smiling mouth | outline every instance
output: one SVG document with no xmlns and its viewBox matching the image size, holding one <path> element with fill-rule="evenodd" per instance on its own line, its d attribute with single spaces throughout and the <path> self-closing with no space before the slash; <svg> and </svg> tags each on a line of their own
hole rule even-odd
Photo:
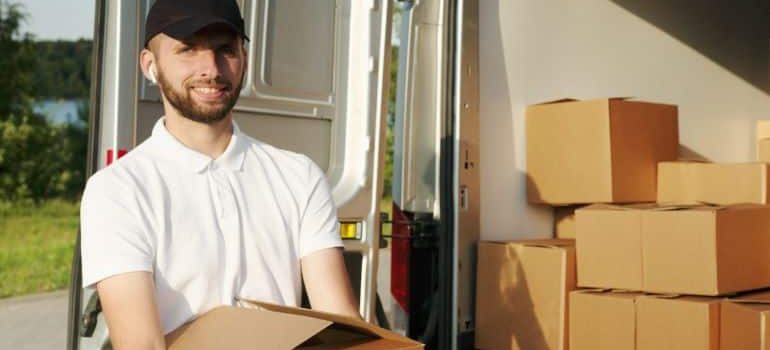
<svg viewBox="0 0 770 350">
<path fill-rule="evenodd" d="M 225 88 L 207 87 L 194 87 L 193 89 L 198 92 L 208 94 L 217 93 L 215 92 L 225 91 Z"/>
<path fill-rule="evenodd" d="M 198 86 L 190 88 L 194 93 L 206 101 L 217 101 L 223 98 L 226 93 L 230 90 L 228 86 Z"/>
</svg>

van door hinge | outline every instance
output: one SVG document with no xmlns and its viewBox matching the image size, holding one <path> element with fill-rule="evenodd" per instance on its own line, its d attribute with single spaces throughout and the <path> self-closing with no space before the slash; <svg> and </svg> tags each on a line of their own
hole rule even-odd
<svg viewBox="0 0 770 350">
<path fill-rule="evenodd" d="M 95 330 L 97 323 L 97 319 L 98 315 L 102 310 L 100 300 L 97 293 L 93 293 L 90 298 L 81 318 L 80 331 L 80 337 L 91 337 Z"/>
</svg>

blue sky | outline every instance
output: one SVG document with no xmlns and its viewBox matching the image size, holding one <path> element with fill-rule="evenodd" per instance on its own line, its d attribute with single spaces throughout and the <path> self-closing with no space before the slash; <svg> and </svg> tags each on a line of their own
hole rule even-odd
<svg viewBox="0 0 770 350">
<path fill-rule="evenodd" d="M 27 20 L 22 27 L 22 32 L 29 32 L 35 35 L 37 40 L 53 40 L 57 39 L 72 40 L 80 38 L 92 39 L 93 35 L 94 11 L 94 0 L 2 0 L 14 3 L 20 3 L 24 6 L 28 16 Z"/>
</svg>

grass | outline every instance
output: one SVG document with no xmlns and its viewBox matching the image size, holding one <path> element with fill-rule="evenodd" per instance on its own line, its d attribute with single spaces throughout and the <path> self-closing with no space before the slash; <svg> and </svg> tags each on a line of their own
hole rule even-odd
<svg viewBox="0 0 770 350">
<path fill-rule="evenodd" d="M 79 203 L 52 200 L 37 206 L 26 204 L 12 204 L 0 203 L 0 298 L 57 290 L 68 287 L 74 246 L 78 225 Z"/>
</svg>

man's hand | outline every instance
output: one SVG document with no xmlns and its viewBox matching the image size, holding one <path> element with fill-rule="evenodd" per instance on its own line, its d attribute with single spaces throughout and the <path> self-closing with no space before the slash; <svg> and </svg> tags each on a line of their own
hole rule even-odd
<svg viewBox="0 0 770 350">
<path fill-rule="evenodd" d="M 118 350 L 129 349 L 165 349 L 165 343 L 156 305 L 154 283 L 150 272 L 131 272 L 110 277 L 97 283 L 97 288 L 108 327 L 113 348 Z"/>
<path fill-rule="evenodd" d="M 316 310 L 344 315 L 360 319 L 356 298 L 354 297 L 345 265 L 341 248 L 329 248 L 312 253 L 301 259 L 301 265 L 302 273 L 306 289 L 312 308 Z"/>
</svg>

